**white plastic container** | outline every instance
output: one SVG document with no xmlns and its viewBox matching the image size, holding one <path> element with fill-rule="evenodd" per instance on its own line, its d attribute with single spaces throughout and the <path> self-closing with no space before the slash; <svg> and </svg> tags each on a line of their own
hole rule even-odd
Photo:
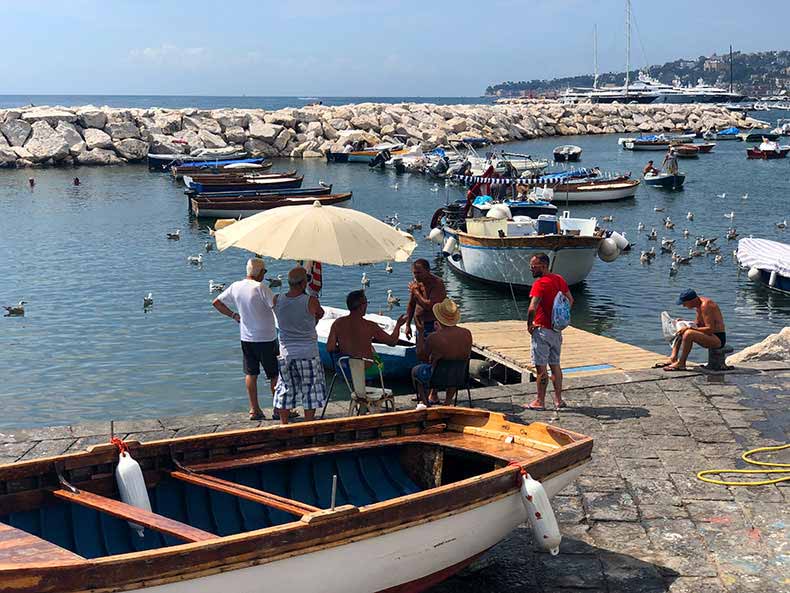
<svg viewBox="0 0 790 593">
<path fill-rule="evenodd" d="M 619 250 L 622 251 L 628 247 L 629 243 L 625 236 L 613 230 L 610 237 L 616 244 Z"/>
<path fill-rule="evenodd" d="M 115 473 L 121 499 L 125 503 L 150 512 L 151 506 L 143 475 L 140 466 L 130 455 L 127 451 L 122 451 L 119 457 L 119 461 Z M 144 537 L 144 527 L 129 521 L 129 526 L 137 533 L 140 538 Z"/>
</svg>

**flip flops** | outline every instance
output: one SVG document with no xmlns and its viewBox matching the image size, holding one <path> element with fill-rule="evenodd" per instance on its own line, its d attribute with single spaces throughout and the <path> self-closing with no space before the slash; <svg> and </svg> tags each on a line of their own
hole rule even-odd
<svg viewBox="0 0 790 593">
<path fill-rule="evenodd" d="M 568 404 L 564 401 L 559 404 L 555 404 L 555 406 L 557 409 L 561 409 L 568 408 Z"/>
<path fill-rule="evenodd" d="M 529 404 L 524 407 L 527 409 L 535 411 L 545 411 L 545 407 L 543 406 L 534 406 L 531 404 Z"/>
<path fill-rule="evenodd" d="M 255 413 L 251 412 L 249 414 L 249 420 L 252 421 L 259 421 L 264 419 L 265 417 L 263 411 L 260 411 Z"/>
<path fill-rule="evenodd" d="M 667 366 L 662 369 L 666 372 L 686 372 L 689 370 L 686 368 L 679 368 Z"/>
</svg>

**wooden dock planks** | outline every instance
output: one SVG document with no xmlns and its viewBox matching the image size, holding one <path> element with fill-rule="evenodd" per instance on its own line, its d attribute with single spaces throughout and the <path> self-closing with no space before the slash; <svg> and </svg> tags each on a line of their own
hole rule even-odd
<svg viewBox="0 0 790 593">
<path fill-rule="evenodd" d="M 568 327 L 563 331 L 562 364 L 563 370 L 573 376 L 587 376 L 620 370 L 625 371 L 647 369 L 666 358 L 660 354 L 573 327 Z M 511 320 L 503 321 L 466 323 L 462 325 L 473 333 L 473 350 L 486 358 L 500 363 L 522 374 L 524 381 L 534 369 L 531 358 L 530 337 L 526 329 L 526 322 Z"/>
</svg>

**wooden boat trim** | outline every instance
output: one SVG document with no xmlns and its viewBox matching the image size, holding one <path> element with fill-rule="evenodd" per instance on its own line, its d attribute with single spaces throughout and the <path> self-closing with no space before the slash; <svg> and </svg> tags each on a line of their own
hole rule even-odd
<svg viewBox="0 0 790 593">
<path fill-rule="evenodd" d="M 300 517 L 310 513 L 318 512 L 323 509 L 291 499 L 212 476 L 205 475 L 187 471 L 173 471 L 168 474 L 175 479 L 235 496 L 247 500 L 275 508 Z"/>
<path fill-rule="evenodd" d="M 202 542 L 216 539 L 220 536 L 195 528 L 191 526 L 122 502 L 83 490 L 75 492 L 65 489 L 57 489 L 50 494 L 55 498 L 78 504 L 155 530 L 172 536 L 187 542 Z"/>
</svg>

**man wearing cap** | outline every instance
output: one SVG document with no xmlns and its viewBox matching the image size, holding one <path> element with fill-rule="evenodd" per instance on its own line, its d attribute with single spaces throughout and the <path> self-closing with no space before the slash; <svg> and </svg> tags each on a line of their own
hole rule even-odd
<svg viewBox="0 0 790 593">
<path fill-rule="evenodd" d="M 665 371 L 681 371 L 686 370 L 686 362 L 693 345 L 697 344 L 707 349 L 714 349 L 723 348 L 726 343 L 726 334 L 724 320 L 719 307 L 712 299 L 700 296 L 692 289 L 686 289 L 678 297 L 677 304 L 696 311 L 695 327 L 683 327 L 676 333 L 681 337 L 675 341 L 670 359 L 664 368 Z"/>
<path fill-rule="evenodd" d="M 435 330 L 426 339 L 425 350 L 429 363 L 420 364 L 413 368 L 412 374 L 416 384 L 419 398 L 426 405 L 439 403 L 435 388 L 425 394 L 437 365 L 441 360 L 460 361 L 468 361 L 471 355 L 472 343 L 472 335 L 469 330 L 456 326 L 461 317 L 457 304 L 448 297 L 441 302 L 433 305 L 432 312 L 436 322 Z M 453 401 L 457 389 L 447 387 L 444 404 L 446 405 Z"/>
<path fill-rule="evenodd" d="M 278 379 L 278 347 L 273 308 L 273 295 L 270 289 L 262 283 L 266 270 L 263 260 L 253 257 L 247 261 L 245 279 L 233 283 L 220 294 L 212 303 L 215 309 L 239 323 L 245 381 L 250 407 L 249 415 L 251 420 L 259 420 L 264 417 L 258 401 L 257 381 L 261 365 L 270 383 L 273 395 Z M 233 311 L 229 305 L 234 307 L 238 312 Z"/>
<path fill-rule="evenodd" d="M 558 293 L 563 293 L 572 307 L 573 299 L 566 282 L 560 275 L 549 272 L 549 257 L 544 253 L 537 253 L 530 261 L 530 269 L 535 281 L 531 287 L 527 326 L 531 337 L 531 352 L 537 375 L 536 399 L 526 406 L 534 410 L 544 410 L 548 379 L 548 366 L 551 370 L 551 377 L 554 388 L 554 401 L 557 408 L 567 407 L 562 398 L 562 384 L 563 378 L 560 361 L 562 338 L 561 332 L 553 330 L 552 313 L 555 298 Z"/>
</svg>

